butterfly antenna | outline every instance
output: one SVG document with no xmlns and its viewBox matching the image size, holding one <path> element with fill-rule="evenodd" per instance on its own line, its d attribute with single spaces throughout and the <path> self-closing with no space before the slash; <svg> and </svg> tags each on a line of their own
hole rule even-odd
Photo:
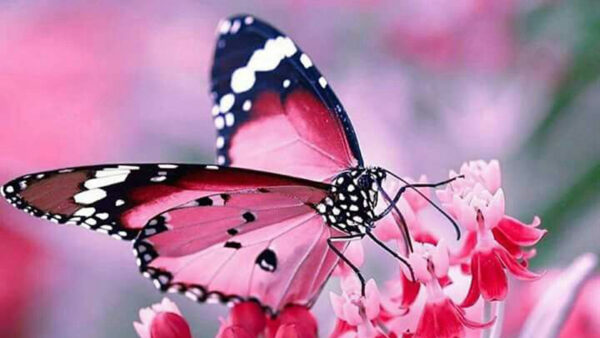
<svg viewBox="0 0 600 338">
<path fill-rule="evenodd" d="M 423 198 L 431 204 L 432 206 L 449 220 L 453 226 L 456 232 L 457 236 L 457 240 L 460 240 L 461 236 L 460 228 L 454 219 L 423 193 L 416 187 L 425 187 L 434 188 L 440 186 L 445 185 L 454 181 L 459 178 L 464 178 L 464 175 L 460 175 L 434 184 L 412 184 L 407 181 L 399 176 L 388 170 L 384 169 L 386 173 L 391 175 L 404 183 L 407 187 L 412 189 L 416 192 Z M 394 200 L 394 205 L 400 197 L 400 194 L 405 190 L 401 190 Z"/>
<path fill-rule="evenodd" d="M 406 249 L 408 253 L 414 252 L 411 238 L 410 233 L 405 220 L 402 214 L 387 192 L 383 188 L 378 182 L 379 191 L 383 197 L 395 213 L 398 217 L 400 219 L 400 223 L 398 225 L 403 235 L 405 244 L 406 245 Z"/>
</svg>

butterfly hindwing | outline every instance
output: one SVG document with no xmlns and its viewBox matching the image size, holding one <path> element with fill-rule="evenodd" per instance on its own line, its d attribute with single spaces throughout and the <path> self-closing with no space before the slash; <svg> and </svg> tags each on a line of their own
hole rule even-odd
<svg viewBox="0 0 600 338">
<path fill-rule="evenodd" d="M 164 291 L 180 292 L 197 301 L 214 301 L 255 300 L 274 313 L 289 304 L 311 305 L 338 261 L 338 256 L 327 246 L 327 238 L 341 234 L 326 225 L 321 215 L 316 214 L 314 207 L 324 196 L 322 191 L 302 186 L 291 186 L 242 191 L 225 195 L 214 195 L 195 200 L 161 214 L 149 221 L 134 245 L 142 273 L 153 281 L 158 288 Z M 343 251 L 346 244 L 335 243 Z"/>
<path fill-rule="evenodd" d="M 212 111 L 215 125 L 218 131 L 217 152 L 218 163 L 281 173 L 320 181 L 330 179 L 342 170 L 363 164 L 357 140 L 352 126 L 344 109 L 327 82 L 313 64 L 309 56 L 300 50 L 291 39 L 266 23 L 251 16 L 241 15 L 224 20 L 220 25 L 212 72 L 212 87 L 215 103 Z"/>
<path fill-rule="evenodd" d="M 169 209 L 190 201 L 214 194 L 223 194 L 240 190 L 287 186 L 306 185 L 319 191 L 327 188 L 324 184 L 256 171 L 209 165 L 161 164 L 117 164 L 71 168 L 26 175 L 4 185 L 0 190 L 7 200 L 16 207 L 35 216 L 61 224 L 74 224 L 122 239 L 133 240 L 151 218 Z"/>
</svg>

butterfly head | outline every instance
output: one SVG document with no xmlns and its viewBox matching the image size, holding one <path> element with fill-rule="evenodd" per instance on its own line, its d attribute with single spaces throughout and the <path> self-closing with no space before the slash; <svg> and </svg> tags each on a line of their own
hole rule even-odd
<svg viewBox="0 0 600 338">
<path fill-rule="evenodd" d="M 367 229 L 372 226 L 375 215 L 374 211 L 377 204 L 379 187 L 385 177 L 385 173 L 381 168 L 374 167 L 372 168 L 355 168 L 344 172 L 337 176 L 332 182 L 329 195 L 316 206 L 318 211 L 329 225 L 350 234 L 356 234 L 365 233 Z"/>
</svg>

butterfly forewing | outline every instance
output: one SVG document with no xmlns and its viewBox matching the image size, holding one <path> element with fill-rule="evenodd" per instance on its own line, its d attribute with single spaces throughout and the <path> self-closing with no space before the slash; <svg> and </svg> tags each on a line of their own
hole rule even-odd
<svg viewBox="0 0 600 338">
<path fill-rule="evenodd" d="M 323 191 L 327 189 L 326 185 L 305 180 L 248 170 L 207 165 L 147 164 L 117 164 L 72 168 L 27 175 L 16 179 L 3 186 L 0 190 L 6 199 L 16 207 L 35 216 L 63 224 L 74 224 L 119 238 L 130 240 L 135 238 L 139 232 L 151 218 L 169 209 L 210 195 L 223 194 L 251 189 L 266 189 L 271 187 L 308 186 L 311 192 Z M 253 203 L 260 203 L 261 198 L 257 198 Z"/>
<path fill-rule="evenodd" d="M 220 163 L 280 173 L 317 180 L 328 180 L 341 171 L 362 164 L 362 159 L 354 131 L 344 109 L 327 82 L 313 64 L 309 56 L 300 50 L 291 39 L 264 22 L 250 16 L 229 17 L 220 24 L 212 75 L 212 87 L 215 103 L 212 111 L 215 125 L 218 131 L 217 146 L 217 156 Z"/>
</svg>

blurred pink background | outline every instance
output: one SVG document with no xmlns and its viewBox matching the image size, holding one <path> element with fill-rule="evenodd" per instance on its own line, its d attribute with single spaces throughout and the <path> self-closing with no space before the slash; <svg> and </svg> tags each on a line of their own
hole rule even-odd
<svg viewBox="0 0 600 338">
<path fill-rule="evenodd" d="M 506 190 L 512 195 L 507 208 L 527 220 L 539 213 L 549 231 L 534 262 L 539 268 L 561 267 L 584 251 L 598 252 L 600 185 L 600 139 L 597 134 L 600 123 L 600 64 L 600 11 L 594 0 L 566 2 L 552 0 L 360 1 L 273 1 L 92 1 L 10 1 L 0 3 L 0 182 L 29 172 L 94 163 L 150 161 L 213 162 L 215 135 L 209 112 L 208 79 L 218 19 L 241 11 L 258 16 L 290 35 L 313 59 L 343 102 L 354 124 L 367 163 L 382 166 L 408 177 L 426 173 L 431 180 L 442 179 L 465 160 L 498 158 L 503 165 Z M 128 244 L 71 227 L 59 227 L 11 209 L 7 203 L 0 203 L 0 309 L 0 337 L 134 337 L 132 324 L 140 307 L 156 302 L 162 297 L 138 272 Z M 173 297 L 191 323 L 196 337 L 216 330 L 219 316 L 227 309 L 216 305 L 199 306 L 180 297 Z M 325 333 L 333 323 L 326 296 L 314 308 Z M 369 247 L 366 275 L 389 276 L 385 266 L 376 264 L 377 249 Z"/>
</svg>

